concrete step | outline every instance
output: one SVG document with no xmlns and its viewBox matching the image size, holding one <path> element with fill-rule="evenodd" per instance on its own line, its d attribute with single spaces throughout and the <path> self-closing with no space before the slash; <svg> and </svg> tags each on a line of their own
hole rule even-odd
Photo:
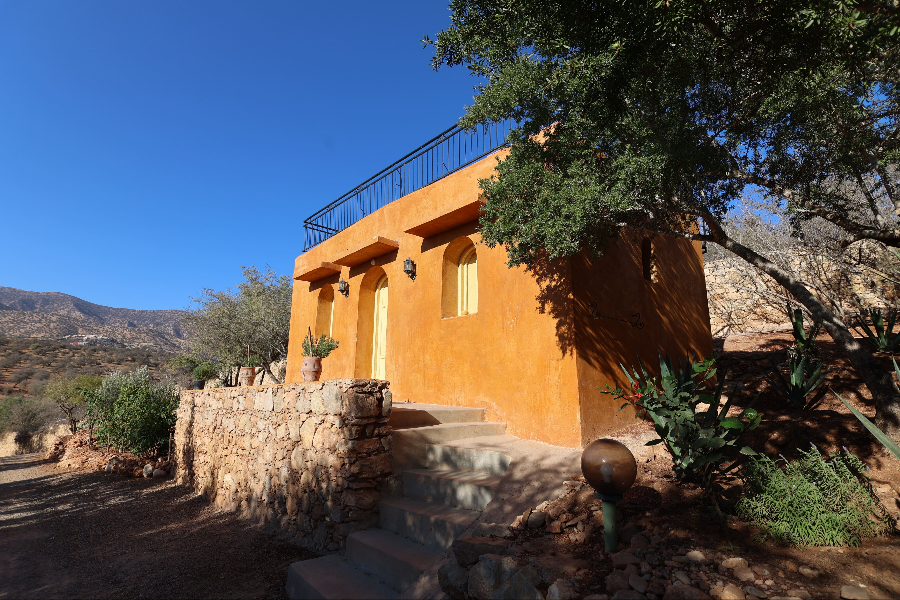
<svg viewBox="0 0 900 600">
<path fill-rule="evenodd" d="M 393 532 L 383 529 L 371 529 L 352 533 L 348 536 L 345 556 L 367 572 L 374 575 L 399 592 L 416 582 L 423 572 L 442 556 L 441 551 L 412 541 Z"/>
<path fill-rule="evenodd" d="M 474 437 L 504 435 L 506 428 L 506 423 L 476 422 L 474 423 L 451 423 L 397 430 L 392 432 L 393 456 L 394 472 L 398 473 L 406 469 L 426 468 L 427 464 L 427 445 Z"/>
<path fill-rule="evenodd" d="M 414 469 L 404 471 L 402 475 L 405 496 L 429 502 L 435 502 L 464 509 L 480 511 L 484 509 L 493 497 L 493 492 L 502 478 L 501 476 L 465 471 Z"/>
<path fill-rule="evenodd" d="M 380 501 L 380 526 L 421 544 L 435 548 L 445 549 L 473 523 L 480 516 L 478 512 L 401 497 L 388 497 Z"/>
<path fill-rule="evenodd" d="M 425 468 L 439 470 L 469 471 L 501 476 L 509 470 L 510 456 L 502 451 L 483 448 L 436 444 L 426 444 L 425 453 Z"/>
<path fill-rule="evenodd" d="M 458 407 L 419 403 L 400 403 L 393 405 L 389 425 L 395 430 L 451 423 L 484 422 L 484 409 L 467 407 Z"/>
<path fill-rule="evenodd" d="M 335 554 L 314 559 L 292 563 L 289 568 L 286 589 L 288 597 L 292 600 L 310 599 L 321 600 L 365 599 L 370 600 L 392 600 L 398 597 L 398 592 L 390 588 L 354 565 L 344 557 Z"/>
</svg>

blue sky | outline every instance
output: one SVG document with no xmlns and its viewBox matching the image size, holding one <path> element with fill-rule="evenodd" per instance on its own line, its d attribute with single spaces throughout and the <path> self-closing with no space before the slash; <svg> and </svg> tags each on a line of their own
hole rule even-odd
<svg viewBox="0 0 900 600">
<path fill-rule="evenodd" d="M 202 288 L 225 289 L 241 281 L 240 265 L 270 266 L 280 274 L 289 274 L 303 243 L 302 219 L 455 122 L 472 99 L 475 81 L 463 67 L 432 72 L 429 52 L 419 41 L 449 25 L 447 0 L 379 2 L 225 1 L 84 1 L 0 0 L 0 286 L 68 293 L 102 305 L 144 309 L 184 308 Z"/>
</svg>

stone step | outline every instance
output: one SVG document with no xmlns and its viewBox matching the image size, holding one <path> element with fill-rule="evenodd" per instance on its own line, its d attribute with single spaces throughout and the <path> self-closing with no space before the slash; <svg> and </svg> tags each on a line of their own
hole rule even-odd
<svg viewBox="0 0 900 600">
<path fill-rule="evenodd" d="M 479 422 L 477 423 L 452 423 L 397 430 L 392 432 L 393 456 L 394 472 L 398 473 L 406 469 L 426 468 L 427 464 L 427 445 L 474 437 L 504 435 L 506 428 L 506 423 Z"/>
<path fill-rule="evenodd" d="M 367 572 L 374 575 L 399 592 L 416 582 L 423 572 L 442 556 L 441 551 L 412 541 L 393 532 L 383 529 L 371 529 L 352 533 L 348 535 L 345 556 Z"/>
<path fill-rule="evenodd" d="M 425 453 L 425 467 L 429 469 L 440 470 L 470 471 L 502 476 L 508 471 L 510 463 L 510 456 L 501 451 L 482 448 L 456 446 L 437 444 L 426 444 Z"/>
<path fill-rule="evenodd" d="M 292 600 L 310 599 L 321 600 L 357 599 L 378 600 L 392 600 L 398 598 L 398 593 L 359 568 L 344 557 L 335 554 L 314 559 L 292 563 L 289 568 L 286 589 L 288 598 Z"/>
<path fill-rule="evenodd" d="M 429 502 L 435 502 L 464 509 L 482 511 L 492 499 L 494 490 L 502 478 L 501 476 L 467 471 L 413 469 L 403 471 L 402 478 L 405 496 Z"/>
<path fill-rule="evenodd" d="M 447 549 L 452 543 L 459 536 L 480 516 L 478 512 L 401 497 L 388 497 L 380 501 L 380 526 L 421 544 L 434 548 Z"/>
<path fill-rule="evenodd" d="M 398 403 L 393 405 L 389 425 L 395 430 L 451 423 L 484 422 L 484 409 L 478 408 L 446 406 L 441 405 L 418 403 Z"/>
</svg>

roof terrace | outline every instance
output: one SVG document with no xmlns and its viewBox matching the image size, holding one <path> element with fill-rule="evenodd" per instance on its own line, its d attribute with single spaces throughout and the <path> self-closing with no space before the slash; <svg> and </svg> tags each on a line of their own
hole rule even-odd
<svg viewBox="0 0 900 600">
<path fill-rule="evenodd" d="M 466 167 L 505 146 L 507 136 L 512 126 L 511 120 L 469 130 L 453 126 L 355 187 L 304 221 L 305 239 L 304 248 L 305 252 L 375 211 L 396 200 Z"/>
</svg>

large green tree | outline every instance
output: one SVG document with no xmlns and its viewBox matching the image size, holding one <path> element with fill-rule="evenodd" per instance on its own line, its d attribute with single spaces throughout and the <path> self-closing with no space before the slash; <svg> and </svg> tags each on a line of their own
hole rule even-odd
<svg viewBox="0 0 900 600">
<path fill-rule="evenodd" d="M 795 222 L 821 217 L 841 228 L 849 245 L 864 239 L 900 247 L 900 183 L 898 179 L 900 108 L 898 101 L 900 7 L 892 0 L 801 1 L 655 0 L 452 0 L 452 24 L 434 39 L 433 67 L 465 65 L 484 82 L 461 122 L 469 127 L 512 118 L 520 125 L 510 134 L 511 150 L 492 179 L 481 182 L 486 202 L 482 223 L 484 239 L 490 245 L 504 245 L 513 266 L 588 251 L 600 253 L 624 231 L 642 229 L 716 243 L 774 278 L 827 329 L 874 395 L 878 424 L 895 438 L 900 437 L 900 392 L 890 375 L 809 288 L 773 261 L 730 237 L 723 224 L 726 213 L 744 194 L 755 194 L 787 212 Z"/>
</svg>

